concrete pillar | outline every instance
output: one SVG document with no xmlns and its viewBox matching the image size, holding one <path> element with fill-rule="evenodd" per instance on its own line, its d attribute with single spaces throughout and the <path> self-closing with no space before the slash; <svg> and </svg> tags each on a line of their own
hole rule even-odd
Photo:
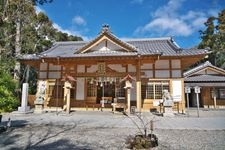
<svg viewBox="0 0 225 150">
<path fill-rule="evenodd" d="M 18 111 L 24 113 L 25 113 L 31 109 L 29 108 L 31 107 L 27 106 L 28 102 L 28 91 L 29 87 L 28 83 L 23 83 L 22 90 L 22 94 L 21 107 L 18 107 Z"/>
<path fill-rule="evenodd" d="M 141 81 L 137 81 L 136 84 L 136 97 L 137 107 L 137 111 L 140 112 L 141 112 L 141 100 L 142 102 L 141 97 Z"/>
</svg>

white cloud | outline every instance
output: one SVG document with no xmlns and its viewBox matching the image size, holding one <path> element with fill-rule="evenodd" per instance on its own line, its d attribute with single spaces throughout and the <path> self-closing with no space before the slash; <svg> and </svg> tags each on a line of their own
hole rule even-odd
<svg viewBox="0 0 225 150">
<path fill-rule="evenodd" d="M 215 11 L 208 12 L 196 11 L 191 10 L 181 15 L 180 10 L 182 5 L 185 0 L 169 0 L 169 2 L 165 5 L 161 7 L 159 7 L 156 11 L 152 13 L 152 18 L 149 22 L 142 26 L 137 27 L 137 28 L 134 33 L 135 35 L 142 34 L 160 35 L 163 36 L 189 36 L 194 33 L 198 31 L 204 27 L 204 23 L 207 19 L 209 13 L 215 13 Z"/>
<path fill-rule="evenodd" d="M 178 35 L 187 36 L 191 34 L 191 27 L 186 24 L 182 20 L 170 18 L 156 18 L 156 19 L 152 21 L 146 25 L 142 28 L 142 32 L 149 31 L 150 33 L 152 29 L 158 30 L 156 31 L 159 32 L 168 32 L 163 34 L 170 35 Z"/>
<path fill-rule="evenodd" d="M 37 14 L 41 12 L 45 13 L 45 11 L 39 7 L 37 6 L 35 6 L 36 15 Z"/>
<path fill-rule="evenodd" d="M 144 0 L 132 0 L 131 3 L 134 4 L 142 4 Z"/>
<path fill-rule="evenodd" d="M 161 16 L 169 17 L 173 17 L 177 16 L 177 13 L 176 13 L 178 9 L 182 6 L 182 3 L 186 0 L 171 0 L 166 4 L 168 5 L 165 5 L 157 9 L 154 14 L 154 17 L 163 17 Z"/>
<path fill-rule="evenodd" d="M 86 25 L 86 22 L 84 18 L 80 16 L 75 16 L 72 20 L 72 22 L 76 24 L 77 25 Z"/>
<path fill-rule="evenodd" d="M 64 29 L 59 25 L 55 23 L 53 23 L 53 27 L 57 29 L 59 31 L 64 32 L 62 33 L 67 33 L 69 35 L 73 35 L 82 37 L 84 41 L 86 41 L 90 39 L 91 38 L 87 38 L 89 37 L 83 35 L 81 31 L 78 31 L 70 29 Z"/>
</svg>

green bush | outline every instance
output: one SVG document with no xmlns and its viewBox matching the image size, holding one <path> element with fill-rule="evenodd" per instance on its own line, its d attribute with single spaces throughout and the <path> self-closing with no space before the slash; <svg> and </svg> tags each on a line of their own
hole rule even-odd
<svg viewBox="0 0 225 150">
<path fill-rule="evenodd" d="M 12 111 L 18 107 L 19 103 L 19 101 L 17 97 L 16 98 L 16 93 L 15 91 L 17 84 L 7 72 L 2 72 L 1 70 L 0 75 L 0 112 L 8 112 Z"/>
</svg>

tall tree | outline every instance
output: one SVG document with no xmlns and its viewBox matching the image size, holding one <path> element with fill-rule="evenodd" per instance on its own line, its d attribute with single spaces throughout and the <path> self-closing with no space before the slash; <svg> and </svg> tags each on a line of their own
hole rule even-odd
<svg viewBox="0 0 225 150">
<path fill-rule="evenodd" d="M 50 19 L 42 12 L 36 14 L 35 7 L 38 4 L 50 3 L 53 0 L 0 0 L 0 73 L 5 73 L 4 76 L 9 76 L 15 74 L 15 77 L 22 79 L 20 83 L 22 83 L 25 79 L 24 75 L 25 75 L 24 71 L 29 70 L 17 63 L 16 67 L 14 67 L 16 63 L 16 56 L 19 55 L 24 54 L 39 53 L 51 47 L 52 43 L 56 41 L 63 40 L 82 40 L 81 37 L 74 36 L 70 36 L 66 34 L 61 32 L 54 28 Z M 32 78 L 29 82 L 30 86 L 34 86 L 32 90 L 35 94 L 35 72 L 33 68 L 31 68 L 30 74 L 32 74 Z M 4 78 L 3 82 L 6 80 L 11 80 L 11 78 Z M 8 84 L 2 85 L 2 86 L 7 88 Z M 0 80 L 3 79 L 3 75 L 0 75 Z M 1 92 L 0 95 L 0 102 L 5 99 L 1 99 Z"/>
<path fill-rule="evenodd" d="M 211 63 L 219 67 L 223 65 L 225 62 L 225 9 L 224 9 L 216 16 L 209 17 L 207 21 L 205 23 L 206 28 L 204 31 L 200 31 L 201 38 L 202 40 L 200 44 L 199 43 L 199 48 L 210 48 L 211 53 L 209 54 L 209 58 L 208 58 Z"/>
</svg>

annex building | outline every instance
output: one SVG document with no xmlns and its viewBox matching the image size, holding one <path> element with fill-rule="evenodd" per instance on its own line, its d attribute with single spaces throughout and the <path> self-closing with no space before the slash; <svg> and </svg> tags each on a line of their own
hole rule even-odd
<svg viewBox="0 0 225 150">
<path fill-rule="evenodd" d="M 61 42 L 57 42 L 48 50 L 43 52 L 39 55 L 24 55 L 20 62 L 35 67 L 38 71 L 38 91 L 36 97 L 43 100 L 35 103 L 44 107 L 42 109 L 51 109 L 60 108 L 64 109 L 91 108 L 95 109 L 101 107 L 103 99 L 104 107 L 112 108 L 111 104 L 115 102 L 127 104 L 127 96 L 125 86 L 125 82 L 120 82 L 127 74 L 133 78 L 130 99 L 131 106 L 136 106 L 137 111 L 147 110 L 159 107 L 159 103 L 162 99 L 162 90 L 167 89 L 181 110 L 185 110 L 184 80 L 183 75 L 183 70 L 203 58 L 208 54 L 205 50 L 189 49 L 184 49 L 179 47 L 172 38 L 168 37 L 162 38 L 148 38 L 124 40 L 120 39 L 111 32 L 110 28 L 106 25 L 102 29 L 97 37 L 90 41 Z M 70 85 L 66 85 L 66 81 L 69 81 Z M 71 90 L 67 91 L 68 87 Z"/>
</svg>

